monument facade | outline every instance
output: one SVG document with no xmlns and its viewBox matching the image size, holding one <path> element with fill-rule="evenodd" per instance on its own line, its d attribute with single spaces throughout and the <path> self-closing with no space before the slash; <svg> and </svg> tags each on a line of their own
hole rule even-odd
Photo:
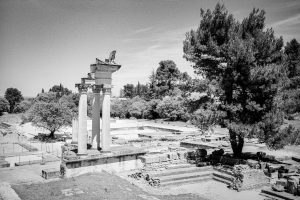
<svg viewBox="0 0 300 200">
<path fill-rule="evenodd" d="M 80 83 L 75 85 L 78 89 L 80 96 L 78 115 L 78 127 L 74 118 L 73 123 L 73 128 L 78 128 L 78 131 L 74 130 L 72 131 L 77 134 L 77 138 L 75 135 L 71 138 L 77 139 L 77 141 L 71 141 L 78 144 L 78 155 L 87 155 L 87 143 L 88 139 L 87 128 L 87 92 L 89 88 L 91 88 L 94 96 L 92 110 L 92 145 L 95 138 L 97 146 L 92 147 L 105 152 L 109 152 L 110 150 L 111 139 L 110 132 L 110 100 L 112 84 L 112 74 L 121 68 L 121 65 L 115 63 L 114 60 L 116 51 L 112 51 L 108 59 L 105 59 L 105 61 L 101 61 L 100 59 L 96 58 L 96 63 L 90 65 L 90 72 L 87 78 L 82 78 Z M 100 123 L 100 112 L 102 108 L 102 125 Z M 100 127 L 102 126 L 102 132 L 100 135 Z"/>
</svg>

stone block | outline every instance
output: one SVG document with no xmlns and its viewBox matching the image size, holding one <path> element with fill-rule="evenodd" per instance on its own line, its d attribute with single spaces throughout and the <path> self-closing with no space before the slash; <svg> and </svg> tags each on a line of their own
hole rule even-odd
<svg viewBox="0 0 300 200">
<path fill-rule="evenodd" d="M 287 189 L 288 193 L 295 195 L 297 194 L 297 189 L 298 185 L 296 181 L 297 180 L 289 179 L 287 181 Z"/>
<path fill-rule="evenodd" d="M 160 154 L 159 157 L 159 162 L 165 162 L 169 161 L 168 154 Z"/>
<path fill-rule="evenodd" d="M 251 168 L 253 168 L 257 169 L 257 167 L 259 164 L 259 162 L 255 160 L 249 159 L 248 158 L 247 163 Z"/>
<path fill-rule="evenodd" d="M 178 154 L 175 152 L 170 152 L 167 154 L 168 158 L 168 159 L 173 160 L 178 160 Z"/>
<path fill-rule="evenodd" d="M 265 162 L 260 162 L 261 168 L 263 171 L 266 167 L 267 163 Z"/>
<path fill-rule="evenodd" d="M 272 179 L 277 179 L 278 177 L 278 171 L 275 172 L 271 173 L 270 172 L 269 177 Z"/>
<path fill-rule="evenodd" d="M 275 161 L 275 156 L 271 155 L 266 155 L 265 158 L 265 160 L 271 161 Z"/>
<path fill-rule="evenodd" d="M 179 159 L 184 160 L 186 159 L 186 154 L 187 156 L 186 151 L 178 151 L 177 154 Z"/>
<path fill-rule="evenodd" d="M 284 187 L 281 185 L 279 185 L 275 184 L 274 186 L 274 184 L 271 186 L 272 190 L 273 190 L 277 192 L 283 192 L 284 191 Z"/>
<path fill-rule="evenodd" d="M 285 189 L 287 186 L 287 179 L 282 178 L 276 181 L 276 185 L 280 185 L 284 187 Z"/>
<path fill-rule="evenodd" d="M 42 170 L 42 177 L 46 179 L 49 179 L 56 178 L 60 177 L 60 171 L 56 169 L 52 168 L 48 169 L 46 169 Z"/>
<path fill-rule="evenodd" d="M 280 164 L 272 164 L 268 163 L 267 166 L 269 170 L 269 172 L 273 173 L 274 172 L 278 170 L 282 165 Z"/>
<path fill-rule="evenodd" d="M 150 155 L 146 156 L 139 156 L 139 158 L 143 163 L 147 164 L 156 163 L 160 162 L 160 160 L 159 156 L 155 155 Z"/>
</svg>

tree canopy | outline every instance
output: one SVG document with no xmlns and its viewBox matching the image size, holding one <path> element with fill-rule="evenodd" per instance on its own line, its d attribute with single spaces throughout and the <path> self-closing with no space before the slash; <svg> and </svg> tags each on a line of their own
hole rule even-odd
<svg viewBox="0 0 300 200">
<path fill-rule="evenodd" d="M 23 100 L 24 99 L 20 91 L 16 88 L 7 88 L 6 92 L 5 93 L 5 97 L 9 103 L 10 107 L 9 112 L 12 113 L 16 105 L 17 104 Z"/>
<path fill-rule="evenodd" d="M 229 14 L 224 5 L 218 3 L 213 11 L 209 9 L 205 11 L 201 8 L 201 19 L 200 24 L 197 30 L 192 30 L 186 34 L 186 38 L 184 42 L 184 57 L 189 61 L 191 61 L 196 72 L 206 78 L 211 82 L 217 83 L 220 90 L 216 95 L 222 103 L 219 109 L 226 111 L 226 124 L 229 129 L 231 146 L 236 157 L 241 154 L 244 142 L 244 137 L 253 134 L 253 130 L 258 129 L 260 134 L 265 134 L 274 133 L 281 124 L 279 123 L 270 131 L 266 130 L 266 126 L 262 126 L 260 121 L 266 119 L 281 122 L 278 118 L 280 111 L 274 105 L 274 99 L 278 91 L 278 87 L 285 74 L 284 69 L 281 63 L 283 59 L 283 51 L 282 53 L 283 42 L 282 38 L 275 37 L 272 29 L 265 29 L 265 10 L 253 9 L 249 16 L 240 22 L 234 18 L 233 14 Z M 262 137 L 266 141 L 270 137 Z"/>
<path fill-rule="evenodd" d="M 0 97 L 0 117 L 3 113 L 4 112 L 8 112 L 9 110 L 9 103 L 6 98 Z"/>
<path fill-rule="evenodd" d="M 36 102 L 29 111 L 28 119 L 31 121 L 33 125 L 50 131 L 50 135 L 49 136 L 53 138 L 54 137 L 54 133 L 64 126 L 71 125 L 72 118 L 72 114 L 70 109 L 68 108 L 66 104 L 54 102 Z"/>
</svg>

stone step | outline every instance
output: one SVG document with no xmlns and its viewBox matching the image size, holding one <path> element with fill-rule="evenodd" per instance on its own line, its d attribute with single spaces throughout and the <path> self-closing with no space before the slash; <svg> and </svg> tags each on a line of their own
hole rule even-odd
<svg viewBox="0 0 300 200">
<path fill-rule="evenodd" d="M 232 182 L 225 179 L 218 177 L 214 176 L 211 178 L 215 181 L 217 181 L 223 183 L 227 185 L 230 185 L 231 183 Z"/>
<path fill-rule="evenodd" d="M 300 197 L 299 196 L 295 196 L 286 192 L 278 192 L 274 191 L 271 189 L 262 189 L 261 192 L 262 195 L 266 194 L 272 196 L 272 198 L 278 199 L 289 200 L 300 200 Z"/>
<path fill-rule="evenodd" d="M 188 173 L 195 172 L 208 171 L 212 171 L 212 168 L 210 167 L 198 167 L 192 166 L 194 167 L 187 167 L 181 168 L 169 169 L 162 171 L 155 172 L 151 173 L 150 174 L 151 177 L 159 177 L 172 175 Z"/>
<path fill-rule="evenodd" d="M 224 170 L 225 169 L 222 169 L 214 167 L 214 170 L 224 174 L 233 175 L 233 172 Z"/>
<path fill-rule="evenodd" d="M 204 176 L 200 177 L 197 177 L 184 179 L 172 181 L 164 182 L 159 185 L 162 187 L 172 186 L 179 185 L 188 184 L 202 182 L 208 181 L 212 180 L 211 176 Z"/>
<path fill-rule="evenodd" d="M 221 179 L 223 179 L 227 181 L 232 182 L 234 179 L 234 177 L 230 175 L 223 173 L 217 172 L 213 172 L 213 177 L 217 177 Z"/>
<path fill-rule="evenodd" d="M 186 179 L 190 179 L 198 177 L 211 177 L 211 171 L 207 171 L 203 172 L 194 172 L 179 174 L 166 176 L 158 177 L 153 177 L 160 180 L 160 183 L 169 182 L 180 180 Z"/>
<path fill-rule="evenodd" d="M 260 193 L 260 195 L 261 195 L 268 198 L 268 199 L 275 200 L 285 200 L 279 197 L 275 197 L 271 195 L 264 193 Z"/>
<path fill-rule="evenodd" d="M 178 164 L 172 165 L 167 168 L 167 170 L 175 169 L 186 168 L 191 168 L 195 167 L 195 165 L 187 163 L 183 164 Z"/>
</svg>

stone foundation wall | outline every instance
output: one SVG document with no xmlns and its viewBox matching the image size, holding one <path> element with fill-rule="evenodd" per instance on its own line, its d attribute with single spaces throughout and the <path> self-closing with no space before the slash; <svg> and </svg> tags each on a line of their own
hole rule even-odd
<svg viewBox="0 0 300 200">
<path fill-rule="evenodd" d="M 62 160 L 61 167 L 61 172 L 64 177 L 72 177 L 77 176 L 88 173 L 101 172 L 104 170 L 106 171 L 113 172 L 117 172 L 130 170 L 142 168 L 144 165 L 138 157 L 139 154 L 128 154 L 126 155 L 114 155 L 103 157 L 94 158 L 90 158 L 75 160 L 67 161 L 69 160 Z"/>
<path fill-rule="evenodd" d="M 244 172 L 243 174 L 244 176 L 242 185 L 241 190 L 246 190 L 255 188 L 260 187 L 266 185 L 268 185 L 270 182 L 269 178 L 265 175 L 263 171 L 261 170 L 252 169 L 252 170 Z"/>
<path fill-rule="evenodd" d="M 144 164 L 148 164 L 159 163 L 171 161 L 176 160 L 186 160 L 186 151 L 180 151 L 176 152 L 171 152 L 159 154 L 147 155 L 143 156 L 139 156 L 139 158 Z"/>
</svg>

